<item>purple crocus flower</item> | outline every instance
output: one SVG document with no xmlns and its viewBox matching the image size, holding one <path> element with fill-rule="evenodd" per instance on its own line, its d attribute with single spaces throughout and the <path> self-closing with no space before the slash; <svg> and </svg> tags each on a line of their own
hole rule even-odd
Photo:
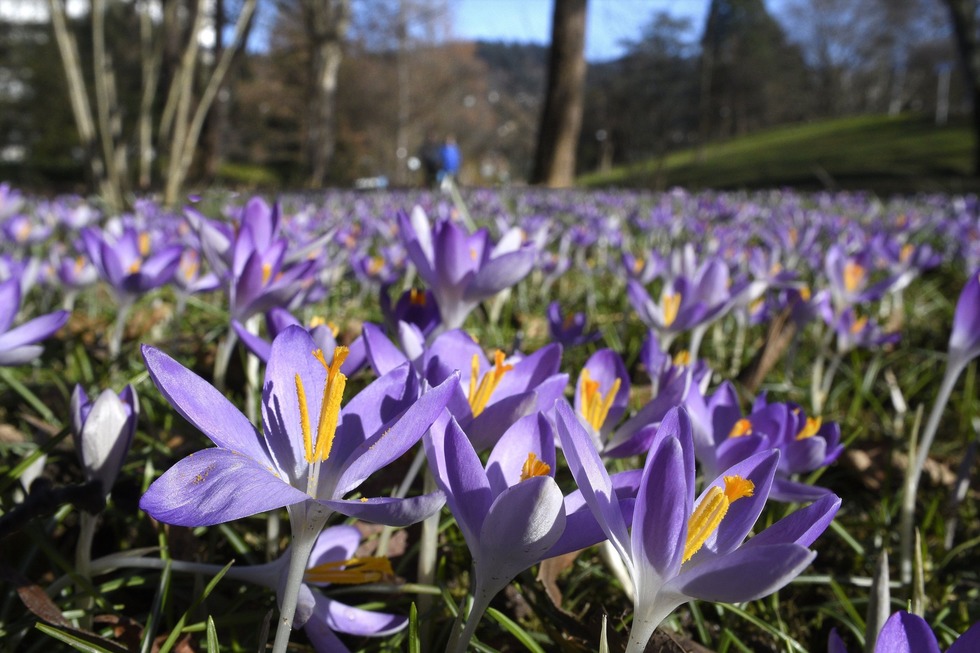
<svg viewBox="0 0 980 653">
<path fill-rule="evenodd" d="M 552 339 L 566 348 L 596 342 L 602 335 L 596 331 L 585 333 L 586 315 L 580 311 L 562 316 L 560 302 L 554 301 L 548 305 L 547 316 L 549 329 Z"/>
<path fill-rule="evenodd" d="M 108 495 L 121 468 L 134 436 L 139 412 L 138 398 L 133 387 L 129 384 L 118 394 L 109 389 L 103 390 L 95 400 L 91 400 L 80 385 L 76 385 L 71 398 L 72 432 L 76 449 L 87 479 L 100 482 L 104 494 Z"/>
<path fill-rule="evenodd" d="M 922 617 L 905 611 L 899 611 L 892 614 L 886 622 L 878 636 L 874 648 L 875 653 L 941 653 L 937 639 L 927 623 Z M 980 650 L 980 623 L 976 623 L 965 632 L 947 649 L 946 653 L 973 653 Z M 845 645 L 835 630 L 832 630 L 828 644 L 828 653 L 848 653 Z"/>
<path fill-rule="evenodd" d="M 122 301 L 131 301 L 139 295 L 161 286 L 171 280 L 178 266 L 182 249 L 180 245 L 169 245 L 152 253 L 150 233 L 140 232 L 131 227 L 126 227 L 117 238 L 95 228 L 84 228 L 80 234 L 87 253 L 101 279 L 107 283 Z"/>
<path fill-rule="evenodd" d="M 21 305 L 21 288 L 19 278 L 12 277 L 0 282 L 0 366 L 14 366 L 28 363 L 39 357 L 43 350 L 42 346 L 37 343 L 51 336 L 67 322 L 70 313 L 63 310 L 36 317 L 16 327 L 11 328 Z"/>
<path fill-rule="evenodd" d="M 962 290 L 955 309 L 952 330 L 949 342 L 949 353 L 951 361 L 955 360 L 958 365 L 965 365 L 970 360 L 980 355 L 980 269 L 973 272 Z"/>
<path fill-rule="evenodd" d="M 327 527 L 319 534 L 308 561 L 293 623 L 294 628 L 303 628 L 317 653 L 350 653 L 348 649 L 335 633 L 348 634 L 361 637 L 383 637 L 400 631 L 408 624 L 405 617 L 353 607 L 328 596 L 321 591 L 331 584 L 350 585 L 386 581 L 394 577 L 390 562 L 385 558 L 355 556 L 362 539 L 359 529 L 349 524 Z M 259 584 L 276 591 L 278 600 L 282 603 L 283 581 L 294 549 L 290 548 L 274 561 L 260 565 L 230 568 L 227 577 Z"/>
<path fill-rule="evenodd" d="M 451 220 L 439 220 L 433 227 L 422 209 L 416 206 L 409 217 L 403 213 L 399 214 L 399 230 L 410 260 L 435 296 L 440 312 L 444 331 L 462 326 L 470 312 L 482 301 L 515 284 L 526 276 L 534 265 L 536 250 L 532 244 L 523 244 L 521 231 L 515 228 L 504 234 L 495 246 L 491 241 L 488 231 L 483 228 L 471 234 Z"/>
<path fill-rule="evenodd" d="M 779 590 L 803 570 L 817 554 L 807 548 L 830 523 L 840 504 L 840 498 L 830 495 L 793 514 L 745 541 L 765 505 L 778 461 L 778 451 L 760 452 L 733 466 L 707 486 L 696 502 L 694 496 L 695 469 L 691 424 L 684 409 L 674 409 L 662 420 L 644 466 L 634 508 L 631 534 L 617 503 L 611 481 L 585 428 L 565 401 L 556 403 L 558 434 L 570 468 L 591 510 L 626 565 L 634 584 L 634 616 L 627 653 L 641 653 L 657 627 L 674 609 L 692 599 L 729 602 L 751 601 Z"/>
<path fill-rule="evenodd" d="M 339 409 L 347 377 L 339 372 L 345 353 L 335 354 L 328 366 L 305 328 L 291 326 L 274 340 L 263 385 L 263 434 L 259 433 L 243 414 L 210 384 L 154 347 L 143 346 L 143 354 L 150 377 L 174 408 L 218 446 L 185 457 L 154 482 L 141 500 L 141 508 L 162 522 L 191 526 L 218 524 L 272 509 L 313 503 L 346 515 L 393 525 L 412 524 L 442 506 L 442 497 L 432 495 L 404 501 L 384 498 L 345 500 L 369 475 L 409 450 L 442 411 L 458 381 L 455 376 L 419 397 L 418 384 L 405 365 L 375 381 Z"/>
<path fill-rule="evenodd" d="M 447 651 L 465 651 L 476 626 L 492 599 L 520 572 L 541 561 L 558 542 L 565 529 L 566 519 L 563 493 L 554 480 L 555 458 L 554 432 L 546 417 L 539 413 L 521 419 L 505 432 L 491 452 L 485 469 L 467 436 L 452 416 L 433 427 L 424 438 L 428 461 L 437 483 L 446 495 L 448 504 L 473 556 L 474 572 L 471 590 L 474 602 L 463 634 L 447 647 Z"/>
<path fill-rule="evenodd" d="M 781 453 L 777 470 L 769 496 L 772 500 L 794 502 L 814 500 L 827 494 L 829 490 L 791 480 L 793 475 L 811 472 L 831 464 L 843 452 L 839 424 L 816 417 L 808 417 L 799 405 L 791 403 L 767 403 L 764 394 L 757 399 L 750 414 L 743 416 L 734 386 L 726 381 L 707 399 L 699 393 L 692 393 L 689 403 L 693 425 L 696 458 L 703 466 L 705 476 L 710 477 L 758 452 L 778 449 Z"/>
</svg>

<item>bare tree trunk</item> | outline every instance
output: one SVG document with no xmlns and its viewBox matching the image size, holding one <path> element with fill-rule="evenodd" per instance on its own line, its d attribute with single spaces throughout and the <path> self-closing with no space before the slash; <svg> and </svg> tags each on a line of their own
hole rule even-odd
<svg viewBox="0 0 980 653">
<path fill-rule="evenodd" d="M 311 86 L 308 116 L 307 146 L 310 169 L 309 187 L 321 188 L 325 182 L 336 144 L 335 115 L 336 111 L 337 77 L 343 55 L 343 44 L 350 24 L 351 12 L 350 0 L 304 0 L 304 13 L 307 18 L 307 32 L 311 46 Z"/>
<path fill-rule="evenodd" d="M 573 186 L 575 177 L 576 150 L 582 123 L 586 66 L 584 52 L 587 0 L 555 0 L 552 27 L 547 90 L 539 131 L 532 182 L 555 188 Z"/>
<path fill-rule="evenodd" d="M 977 34 L 977 17 L 978 9 L 976 0 L 945 0 L 952 21 L 958 53 L 965 72 L 966 83 L 972 103 L 972 124 L 974 136 L 973 176 L 980 177 L 980 45 Z"/>
<path fill-rule="evenodd" d="M 67 79 L 70 103 L 90 176 L 92 185 L 97 188 L 111 209 L 119 209 L 122 205 L 122 194 L 120 189 L 113 187 L 106 175 L 105 166 L 97 151 L 97 134 L 82 73 L 77 43 L 67 24 L 65 9 L 62 0 L 48 0 L 53 30 Z"/>
<path fill-rule="evenodd" d="M 245 0 L 236 23 L 233 39 L 227 48 L 222 52 L 222 56 L 211 75 L 192 117 L 190 117 L 190 105 L 193 88 L 193 68 L 181 71 L 184 76 L 182 95 L 178 103 L 179 108 L 175 115 L 173 139 L 164 196 L 164 202 L 169 205 L 176 203 L 193 160 L 194 152 L 199 141 L 205 118 L 226 76 L 235 55 L 244 45 L 251 28 L 257 0 Z M 187 48 L 196 50 L 196 37 Z M 193 63 L 194 58 L 184 57 Z"/>
<path fill-rule="evenodd" d="M 106 49 L 105 32 L 106 0 L 92 0 L 92 18 L 94 83 L 99 132 L 109 185 L 121 194 L 125 187 L 126 169 L 125 149 L 121 143 L 122 126 L 116 91 L 115 77 L 111 58 Z"/>
<path fill-rule="evenodd" d="M 163 37 L 159 38 L 154 42 L 149 2 L 145 0 L 137 7 L 140 14 L 141 65 L 142 75 L 142 91 L 138 124 L 139 171 L 138 185 L 141 190 L 148 190 L 152 182 L 152 168 L 154 156 L 153 133 L 153 107 L 160 75 L 160 66 L 163 50 Z M 173 12 L 177 3 L 170 3 L 166 11 Z M 165 18 L 164 25 L 168 24 Z"/>
</svg>

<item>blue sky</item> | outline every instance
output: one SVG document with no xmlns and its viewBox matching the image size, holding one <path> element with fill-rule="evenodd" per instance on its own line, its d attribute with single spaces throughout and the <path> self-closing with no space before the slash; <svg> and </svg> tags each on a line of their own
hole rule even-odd
<svg viewBox="0 0 980 653">
<path fill-rule="evenodd" d="M 586 58 L 591 61 L 602 61 L 617 57 L 623 53 L 620 40 L 637 38 L 643 26 L 659 11 L 667 11 L 676 16 L 690 17 L 696 34 L 700 34 L 710 0 L 589 0 L 588 7 L 586 43 Z M 450 0 L 450 7 L 454 14 L 454 35 L 461 39 L 500 40 L 514 42 L 529 42 L 545 44 L 550 40 L 550 28 L 553 0 Z"/>
</svg>

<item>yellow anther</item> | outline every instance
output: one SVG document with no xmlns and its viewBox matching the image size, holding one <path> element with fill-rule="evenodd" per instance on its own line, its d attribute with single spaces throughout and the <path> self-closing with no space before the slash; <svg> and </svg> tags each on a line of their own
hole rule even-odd
<svg viewBox="0 0 980 653">
<path fill-rule="evenodd" d="M 148 255 L 150 250 L 150 235 L 146 232 L 141 232 L 138 237 L 138 250 L 141 256 L 144 257 Z"/>
<path fill-rule="evenodd" d="M 670 327 L 677 318 L 682 298 L 681 293 L 667 293 L 662 296 L 661 302 L 664 326 Z"/>
<path fill-rule="evenodd" d="M 476 261 L 478 256 L 477 250 L 474 248 L 470 248 L 469 252 L 471 260 Z"/>
<path fill-rule="evenodd" d="M 691 365 L 691 356 L 689 350 L 680 350 L 673 358 L 673 364 L 676 366 L 683 366 L 685 367 Z"/>
<path fill-rule="evenodd" d="M 272 272 L 272 267 L 270 263 L 262 263 L 262 270 L 261 281 L 263 285 L 267 284 L 271 278 Z"/>
<path fill-rule="evenodd" d="M 181 262 L 180 268 L 185 279 L 190 280 L 197 274 L 199 267 L 199 261 L 196 256 L 196 255 L 192 254 Z"/>
<path fill-rule="evenodd" d="M 609 411 L 621 385 L 621 379 L 616 378 L 605 396 L 600 391 L 600 383 L 592 379 L 587 368 L 583 368 L 581 375 L 581 383 L 582 389 L 581 393 L 582 415 L 585 419 L 596 431 L 600 431 L 608 415 Z"/>
<path fill-rule="evenodd" d="M 370 275 L 376 275 L 382 271 L 384 267 L 385 259 L 379 256 L 376 256 L 371 258 L 368 265 L 367 270 Z"/>
<path fill-rule="evenodd" d="M 772 264 L 769 272 L 771 276 L 777 275 L 783 271 L 783 266 L 778 262 Z"/>
<path fill-rule="evenodd" d="M 79 274 L 84 270 L 87 260 L 84 256 L 80 255 L 76 257 L 74 265 L 74 273 Z"/>
<path fill-rule="evenodd" d="M 645 266 L 645 260 L 639 257 L 634 260 L 633 266 L 633 270 L 636 275 L 642 272 Z"/>
<path fill-rule="evenodd" d="M 30 235 L 31 231 L 31 226 L 29 222 L 25 220 L 17 227 L 15 232 L 16 240 L 22 243 L 26 241 Z"/>
<path fill-rule="evenodd" d="M 426 306 L 426 297 L 425 292 L 414 288 L 411 288 L 409 296 L 409 302 L 411 305 L 422 306 Z"/>
<path fill-rule="evenodd" d="M 395 576 L 389 560 L 383 557 L 365 557 L 324 563 L 308 569 L 304 575 L 304 581 L 311 583 L 358 584 L 391 581 Z"/>
<path fill-rule="evenodd" d="M 822 417 L 808 417 L 804 426 L 796 436 L 796 440 L 803 440 L 812 437 L 818 433 L 822 425 Z"/>
<path fill-rule="evenodd" d="M 740 418 L 733 426 L 728 435 L 729 438 L 748 436 L 752 434 L 752 424 L 747 418 Z"/>
<path fill-rule="evenodd" d="M 468 400 L 474 417 L 479 416 L 486 407 L 492 394 L 505 374 L 513 369 L 512 365 L 504 364 L 505 354 L 500 350 L 496 350 L 494 357 L 494 366 L 481 377 L 479 373 L 480 362 L 478 353 L 473 355 L 471 366 L 471 378 L 468 393 Z"/>
<path fill-rule="evenodd" d="M 855 320 L 850 327 L 850 332 L 853 334 L 857 334 L 864 330 L 868 322 L 868 318 L 863 316 Z"/>
<path fill-rule="evenodd" d="M 697 553 L 710 536 L 715 532 L 726 514 L 731 503 L 741 498 L 753 496 L 754 488 L 754 483 L 750 480 L 737 476 L 724 476 L 724 489 L 718 486 L 712 486 L 694 511 L 688 522 L 688 530 L 682 562 L 688 561 L 693 555 Z"/>
<path fill-rule="evenodd" d="M 812 297 L 812 292 L 808 286 L 804 286 L 799 289 L 799 294 L 801 299 L 806 302 L 810 301 Z"/>
<path fill-rule="evenodd" d="M 904 263 L 908 261 L 911 257 L 914 252 L 915 248 L 913 244 L 907 242 L 902 248 L 900 254 L 900 261 Z"/>
<path fill-rule="evenodd" d="M 319 315 L 315 315 L 310 319 L 309 324 L 309 328 L 312 329 L 321 326 L 326 325 L 327 321 L 324 317 Z"/>
<path fill-rule="evenodd" d="M 788 233 L 790 242 L 794 246 L 798 243 L 799 239 L 799 234 L 798 229 L 794 227 L 790 229 Z"/>
<path fill-rule="evenodd" d="M 849 260 L 845 265 L 844 272 L 844 281 L 845 289 L 849 292 L 854 292 L 860 285 L 863 281 L 866 273 L 865 268 L 859 264 Z"/>
<path fill-rule="evenodd" d="M 569 329 L 574 325 L 575 321 L 575 314 L 570 313 L 564 317 L 562 323 L 562 329 L 567 331 Z"/>
<path fill-rule="evenodd" d="M 332 362 L 328 364 L 321 349 L 314 350 L 313 355 L 327 369 L 327 376 L 323 392 L 316 434 L 311 431 L 307 400 L 300 374 L 295 375 L 295 381 L 305 448 L 305 458 L 308 463 L 318 463 L 327 459 L 330 455 L 339 417 L 340 407 L 347 379 L 339 370 L 349 352 L 347 347 L 340 346 L 335 348 Z"/>
<path fill-rule="evenodd" d="M 138 273 L 141 269 L 141 263 L 142 263 L 141 259 L 135 259 L 130 265 L 127 269 L 127 274 L 134 274 Z"/>
<path fill-rule="evenodd" d="M 759 312 L 764 306 L 765 301 L 764 297 L 760 297 L 751 302 L 749 308 L 750 312 L 754 314 Z"/>
<path fill-rule="evenodd" d="M 528 456 L 522 467 L 520 480 L 523 481 L 533 477 L 547 475 L 550 471 L 550 465 L 537 458 L 535 453 L 529 452 Z"/>
</svg>

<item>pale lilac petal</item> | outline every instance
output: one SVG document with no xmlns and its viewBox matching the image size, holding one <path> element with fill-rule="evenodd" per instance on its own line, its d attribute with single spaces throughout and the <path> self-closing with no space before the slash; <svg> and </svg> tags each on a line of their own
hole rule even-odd
<svg viewBox="0 0 980 653">
<path fill-rule="evenodd" d="M 713 553 L 724 554 L 730 552 L 742 543 L 755 524 L 765 505 L 778 461 L 778 449 L 752 455 L 748 459 L 729 468 L 710 485 L 724 486 L 724 476 L 736 475 L 751 480 L 755 485 L 753 495 L 735 500 L 731 505 L 716 531 L 706 540 L 703 551 L 710 549 Z M 705 486 L 705 493 L 712 486 Z"/>
<path fill-rule="evenodd" d="M 841 504 L 841 499 L 835 495 L 828 495 L 806 507 L 797 510 L 751 538 L 744 544 L 742 548 L 790 542 L 803 546 L 809 547 L 830 524 L 837 512 Z"/>
<path fill-rule="evenodd" d="M 980 270 L 975 270 L 970 276 L 961 293 L 955 309 L 951 334 L 949 344 L 950 353 L 968 359 L 980 355 Z"/>
<path fill-rule="evenodd" d="M 304 624 L 303 629 L 317 653 L 350 653 L 350 651 L 328 626 L 325 619 L 314 618 L 309 620 Z M 319 595 L 319 591 L 315 593 Z"/>
<path fill-rule="evenodd" d="M 688 505 L 692 492 L 688 485 L 693 478 L 685 468 L 684 453 L 677 437 L 668 437 L 648 457 L 636 501 L 631 539 L 634 566 L 639 570 L 642 577 L 651 571 L 659 578 L 668 578 L 675 575 L 681 563 L 687 531 Z"/>
<path fill-rule="evenodd" d="M 331 453 L 321 473 L 339 476 L 353 452 L 369 438 L 378 434 L 384 427 L 410 407 L 419 398 L 419 382 L 407 363 L 372 382 L 349 400 L 342 408 Z"/>
<path fill-rule="evenodd" d="M 493 494 L 498 495 L 506 488 L 520 483 L 523 468 L 529 454 L 534 453 L 536 457 L 550 467 L 549 475 L 553 477 L 556 469 L 555 434 L 547 417 L 542 413 L 535 413 L 524 417 L 513 424 L 498 441 L 487 460 L 486 471 Z"/>
<path fill-rule="evenodd" d="M 178 462 L 151 485 L 140 501 L 140 508 L 160 522 L 191 527 L 212 525 L 226 522 L 309 500 L 308 496 L 279 478 L 271 468 L 266 467 L 244 455 L 220 448 L 211 448 L 192 454 Z"/>
<path fill-rule="evenodd" d="M 323 617 L 328 628 L 335 631 L 360 636 L 386 636 L 399 631 L 407 625 L 407 618 L 390 614 L 360 609 L 330 599 L 324 596 L 317 596 L 315 615 L 311 620 Z M 309 621 L 307 627 L 309 629 Z"/>
<path fill-rule="evenodd" d="M 491 490 L 490 484 L 479 457 L 466 435 L 459 427 L 455 419 L 450 418 L 446 428 L 443 442 L 445 447 L 445 490 L 450 508 L 472 551 L 479 546 L 479 535 L 485 518 L 495 495 Z"/>
<path fill-rule="evenodd" d="M 876 653 L 940 653 L 940 649 L 934 634 L 922 617 L 904 611 L 900 611 L 893 614 L 886 622 L 878 636 L 875 648 Z"/>
<path fill-rule="evenodd" d="M 519 573 L 543 559 L 544 555 L 558 540 L 566 526 L 562 492 L 551 476 L 537 476 L 526 480 L 500 494 L 490 507 L 480 533 L 479 554 L 475 554 L 477 587 L 492 593 L 499 591 Z"/>
<path fill-rule="evenodd" d="M 555 403 L 558 434 L 567 463 L 585 499 L 603 530 L 625 560 L 630 560 L 629 536 L 625 522 L 614 493 L 612 483 L 590 436 L 566 401 L 560 400 Z"/>
<path fill-rule="evenodd" d="M 374 498 L 364 498 L 357 500 L 321 500 L 320 503 L 342 514 L 369 522 L 402 527 L 416 523 L 439 511 L 446 502 L 446 496 L 440 491 L 402 499 L 386 497 Z"/>
<path fill-rule="evenodd" d="M 847 649 L 843 641 L 838 634 L 836 628 L 831 630 L 828 640 L 828 646 L 827 653 L 848 653 Z"/>
<path fill-rule="evenodd" d="M 535 390 L 559 372 L 561 362 L 562 348 L 559 343 L 551 343 L 514 363 L 512 370 L 504 375 L 494 392 L 494 396 L 501 397 L 530 390 Z"/>
<path fill-rule="evenodd" d="M 769 496 L 771 500 L 790 503 L 801 503 L 818 500 L 832 493 L 829 489 L 809 484 L 787 480 L 776 477 L 773 481 Z"/>
<path fill-rule="evenodd" d="M 220 447 L 242 453 L 264 466 L 273 467 L 272 460 L 261 443 L 258 431 L 239 410 L 209 383 L 162 352 L 145 344 L 141 349 L 148 372 L 155 385 L 178 413 Z"/>
<path fill-rule="evenodd" d="M 270 342 L 259 336 L 250 332 L 238 320 L 232 320 L 231 325 L 235 332 L 246 348 L 264 363 L 267 363 L 270 357 L 272 347 Z"/>
<path fill-rule="evenodd" d="M 526 276 L 532 269 L 537 256 L 537 250 L 532 247 L 524 247 L 517 251 L 501 255 L 487 262 L 476 274 L 464 292 L 464 299 L 472 301 L 478 301 L 491 296 L 514 285 Z"/>
<path fill-rule="evenodd" d="M 12 324 L 15 318 L 20 305 L 21 295 L 19 279 L 12 277 L 0 282 L 0 333 L 6 332 Z"/>
<path fill-rule="evenodd" d="M 817 554 L 802 546 L 788 543 L 740 549 L 724 555 L 711 555 L 702 558 L 695 564 L 693 558 L 681 568 L 681 573 L 664 586 L 664 592 L 675 592 L 700 600 L 735 603 L 753 600 L 766 596 L 785 586 L 811 563 Z M 699 558 L 706 552 L 702 551 L 698 554 Z"/>
<path fill-rule="evenodd" d="M 953 643 L 946 653 L 974 653 L 980 650 L 980 622 L 974 624 Z"/>
<path fill-rule="evenodd" d="M 363 336 L 368 359 L 377 376 L 382 376 L 408 361 L 407 357 L 388 338 L 378 326 L 371 323 L 364 323 L 363 328 Z"/>
<path fill-rule="evenodd" d="M 328 562 L 337 562 L 352 559 L 361 543 L 361 533 L 356 527 L 349 525 L 330 526 L 323 530 L 318 537 L 307 564 L 308 569 Z"/>
<path fill-rule="evenodd" d="M 538 398 L 535 392 L 530 391 L 503 398 L 487 406 L 481 414 L 467 423 L 465 427 L 475 448 L 479 451 L 483 451 L 494 446 L 506 430 L 518 420 L 532 413 L 539 405 Z"/>
<path fill-rule="evenodd" d="M 332 496 L 335 498 L 343 496 L 358 486 L 370 475 L 399 457 L 415 444 L 443 411 L 450 397 L 458 385 L 458 376 L 454 375 L 442 383 L 426 392 L 396 421 L 377 433 L 373 434 L 356 448 L 345 460 L 344 469 Z M 373 409 L 377 413 L 377 405 Z"/>
<path fill-rule="evenodd" d="M 0 366 L 15 366 L 27 364 L 37 359 L 43 352 L 44 348 L 40 345 L 26 345 L 5 351 L 0 351 Z"/>
<path fill-rule="evenodd" d="M 34 318 L 4 333 L 0 333 L 0 351 L 11 350 L 46 339 L 54 334 L 67 322 L 70 314 L 66 311 L 62 310 Z"/>
</svg>

